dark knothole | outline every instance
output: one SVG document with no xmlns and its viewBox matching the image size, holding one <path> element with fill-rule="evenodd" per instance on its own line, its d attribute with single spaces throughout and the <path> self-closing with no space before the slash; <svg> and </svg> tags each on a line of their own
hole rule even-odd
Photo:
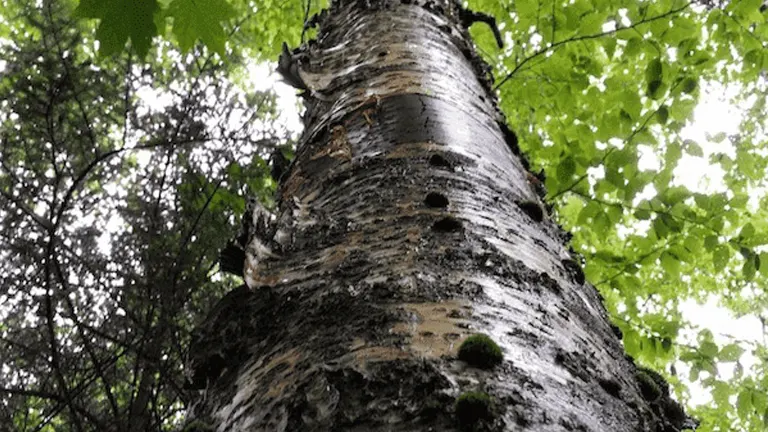
<svg viewBox="0 0 768 432">
<path fill-rule="evenodd" d="M 246 257 L 245 250 L 234 242 L 230 241 L 224 249 L 219 252 L 219 265 L 220 271 L 243 277 L 244 264 Z"/>
<path fill-rule="evenodd" d="M 574 260 L 570 259 L 562 259 L 561 263 L 569 274 L 572 276 L 577 284 L 582 285 L 585 283 L 586 279 L 581 265 Z"/>
<path fill-rule="evenodd" d="M 449 202 L 447 198 L 443 195 L 439 193 L 433 192 L 429 192 L 425 198 L 424 202 L 428 207 L 435 208 L 444 208 L 448 206 Z"/>
<path fill-rule="evenodd" d="M 526 174 L 526 178 L 529 185 L 539 198 L 543 200 L 546 198 L 547 192 L 545 185 L 545 181 L 540 179 L 537 175 L 528 171 Z M 541 173 L 545 172 L 542 169 Z"/>
<path fill-rule="evenodd" d="M 487 393 L 481 392 L 466 392 L 458 397 L 455 405 L 457 419 L 462 426 L 473 430 L 475 426 L 479 421 L 490 420 L 493 418 L 492 402 L 491 398 Z"/>
<path fill-rule="evenodd" d="M 542 222 L 544 218 L 544 211 L 542 207 L 538 203 L 531 201 L 525 200 L 527 201 L 519 201 L 516 203 L 520 209 L 536 222 Z"/>
<path fill-rule="evenodd" d="M 501 348 L 488 336 L 484 334 L 475 334 L 464 340 L 459 349 L 458 354 L 458 358 L 472 366 L 484 369 L 489 369 L 500 364 L 503 360 L 503 354 Z"/>
<path fill-rule="evenodd" d="M 445 217 L 435 222 L 432 226 L 432 230 L 438 232 L 456 232 L 462 230 L 462 222 L 452 217 Z"/>
<path fill-rule="evenodd" d="M 598 381 L 599 385 L 609 394 L 614 397 L 618 398 L 620 395 L 621 385 L 616 381 L 612 379 L 599 378 Z"/>
<path fill-rule="evenodd" d="M 380 51 L 378 54 L 379 57 L 384 57 L 389 53 L 386 51 Z"/>
<path fill-rule="evenodd" d="M 610 326 L 613 333 L 619 340 L 623 340 L 623 333 L 620 328 L 616 325 L 612 323 L 610 323 Z"/>
<path fill-rule="evenodd" d="M 505 141 L 507 145 L 515 155 L 519 156 L 521 153 L 519 146 L 518 138 L 514 131 L 513 132 L 505 122 L 497 122 Z"/>
<path fill-rule="evenodd" d="M 429 161 L 430 165 L 434 167 L 445 168 L 450 170 L 454 169 L 453 168 L 452 164 L 442 156 L 437 154 L 435 154 L 430 157 Z"/>
</svg>

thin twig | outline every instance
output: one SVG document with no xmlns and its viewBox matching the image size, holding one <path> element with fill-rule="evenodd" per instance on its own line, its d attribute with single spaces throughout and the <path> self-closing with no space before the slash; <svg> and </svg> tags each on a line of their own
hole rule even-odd
<svg viewBox="0 0 768 432">
<path fill-rule="evenodd" d="M 499 83 L 495 85 L 494 90 L 497 90 L 509 80 L 529 61 L 558 48 L 563 45 L 572 42 L 599 38 L 625 30 L 632 29 L 641 25 L 646 24 L 673 15 L 686 9 L 695 2 L 692 1 L 679 8 L 673 9 L 663 14 L 651 18 L 645 19 L 626 27 L 622 27 L 611 30 L 589 35 L 579 36 L 556 42 L 536 52 L 516 65 L 514 69 L 505 76 Z"/>
</svg>

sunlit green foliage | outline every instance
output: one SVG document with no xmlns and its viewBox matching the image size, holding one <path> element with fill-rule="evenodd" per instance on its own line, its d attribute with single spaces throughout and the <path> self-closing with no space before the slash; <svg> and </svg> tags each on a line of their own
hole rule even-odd
<svg viewBox="0 0 768 432">
<path fill-rule="evenodd" d="M 100 45 L 99 50 L 100 54 L 108 56 L 122 51 L 130 40 L 129 46 L 137 52 L 140 57 L 145 57 L 151 46 L 152 38 L 159 35 L 172 36 L 183 52 L 189 51 L 198 40 L 203 42 L 208 48 L 225 58 L 234 51 L 248 53 L 258 58 L 271 58 L 278 54 L 281 41 L 287 40 L 294 45 L 298 43 L 305 15 L 317 12 L 324 3 L 313 2 L 309 10 L 299 2 L 276 0 L 236 0 L 232 1 L 220 0 L 196 1 L 191 0 L 80 0 L 75 16 L 97 20 L 95 33 Z M 237 43 L 230 43 L 228 52 L 226 45 L 228 41 Z"/>
</svg>

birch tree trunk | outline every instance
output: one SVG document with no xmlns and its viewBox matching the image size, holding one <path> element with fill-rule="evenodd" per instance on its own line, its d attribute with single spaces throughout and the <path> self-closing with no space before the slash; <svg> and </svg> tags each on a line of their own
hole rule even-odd
<svg viewBox="0 0 768 432">
<path fill-rule="evenodd" d="M 196 414 L 218 431 L 442 431 L 467 430 L 562 431 L 678 431 L 691 422 L 669 396 L 667 386 L 658 376 L 639 371 L 625 355 L 595 289 L 589 285 L 564 244 L 565 233 L 547 217 L 516 151 L 515 135 L 508 130 L 497 106 L 484 63 L 476 56 L 454 0 L 337 0 L 322 18 L 318 38 L 295 51 L 306 99 L 305 129 L 292 167 L 281 183 L 278 220 L 282 251 L 246 270 L 253 289 L 240 289 L 214 311 L 202 331 L 222 335 L 206 351 L 217 351 L 215 366 L 209 366 Z M 492 343 L 482 337 L 469 339 L 481 350 L 458 353 L 463 342 L 474 334 L 486 334 L 502 348 L 503 361 L 496 365 Z M 204 356 L 199 346 L 190 355 Z"/>
</svg>

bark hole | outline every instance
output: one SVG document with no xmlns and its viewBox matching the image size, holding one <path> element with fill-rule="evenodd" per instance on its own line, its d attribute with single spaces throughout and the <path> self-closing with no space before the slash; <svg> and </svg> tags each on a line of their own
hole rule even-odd
<svg viewBox="0 0 768 432">
<path fill-rule="evenodd" d="M 518 201 L 516 203 L 521 210 L 533 220 L 536 222 L 542 222 L 544 218 L 544 211 L 542 207 L 538 203 L 531 201 Z"/>
<path fill-rule="evenodd" d="M 432 226 L 432 230 L 436 232 L 456 232 L 462 230 L 462 223 L 458 220 L 452 217 L 445 217 L 435 222 Z"/>
<path fill-rule="evenodd" d="M 429 162 L 431 166 L 441 168 L 452 169 L 452 165 L 445 158 L 440 155 L 435 154 L 430 157 Z"/>
<path fill-rule="evenodd" d="M 425 198 L 424 202 L 428 207 L 435 208 L 444 208 L 448 206 L 449 202 L 446 196 L 439 193 L 433 192 L 429 192 Z"/>
<path fill-rule="evenodd" d="M 618 398 L 620 397 L 621 385 L 616 381 L 612 379 L 598 378 L 598 383 L 607 393 L 614 397 Z"/>
<path fill-rule="evenodd" d="M 582 285 L 586 282 L 585 275 L 582 269 L 580 264 L 575 261 L 571 259 L 565 259 L 560 261 L 561 263 L 569 274 L 573 277 L 574 280 L 577 284 Z"/>
</svg>

